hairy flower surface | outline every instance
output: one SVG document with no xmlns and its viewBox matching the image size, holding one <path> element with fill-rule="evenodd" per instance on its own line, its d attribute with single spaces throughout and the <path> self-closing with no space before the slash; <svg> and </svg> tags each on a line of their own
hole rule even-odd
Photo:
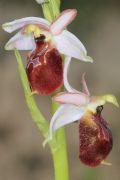
<svg viewBox="0 0 120 180">
<path fill-rule="evenodd" d="M 90 94 L 86 83 L 83 74 L 82 79 L 83 92 L 79 92 L 74 89 L 70 86 L 68 82 L 65 84 L 67 84 L 66 89 L 71 92 L 63 92 L 54 97 L 53 100 L 61 105 L 55 113 L 52 118 L 50 123 L 49 136 L 47 140 L 46 141 L 52 139 L 52 134 L 59 128 L 63 126 L 73 122 L 77 120 L 80 120 L 79 130 L 80 134 L 80 154 L 79 156 L 81 161 L 85 164 L 91 166 L 96 166 L 102 163 L 103 161 L 107 156 L 112 148 L 112 134 L 106 121 L 102 118 L 101 113 L 104 104 L 107 102 L 113 103 L 114 105 L 118 106 L 117 100 L 116 100 L 115 96 L 109 94 L 101 96 L 90 96 Z"/>
<path fill-rule="evenodd" d="M 51 23 L 43 18 L 33 17 L 28 17 L 20 19 L 7 23 L 2 26 L 4 30 L 10 33 L 19 29 L 21 30 L 14 36 L 9 40 L 5 47 L 8 50 L 16 49 L 21 50 L 32 50 L 28 57 L 27 72 L 32 91 L 41 94 L 50 94 L 56 90 L 62 85 L 63 81 L 63 75 L 62 58 L 61 54 L 79 59 L 79 60 L 92 62 L 91 58 L 87 56 L 87 52 L 84 46 L 78 38 L 67 30 L 64 30 L 67 26 L 69 24 L 73 21 L 76 16 L 77 12 L 75 9 L 69 9 L 64 11 Z"/>
<path fill-rule="evenodd" d="M 96 112 L 94 113 L 90 111 L 86 112 L 81 118 L 79 126 L 79 132 L 80 148 L 80 152 L 79 157 L 81 161 L 85 164 L 93 167 L 98 165 L 104 162 L 104 160 L 112 149 L 113 143 L 112 134 L 108 124 L 103 118 L 101 114 L 101 112 L 103 108 L 103 106 L 99 106 L 96 108 Z"/>
</svg>

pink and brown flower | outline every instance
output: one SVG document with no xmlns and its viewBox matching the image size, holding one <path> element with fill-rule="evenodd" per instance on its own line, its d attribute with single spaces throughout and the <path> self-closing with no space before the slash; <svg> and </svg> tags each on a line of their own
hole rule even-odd
<svg viewBox="0 0 120 180">
<path fill-rule="evenodd" d="M 79 129 L 80 151 L 79 157 L 81 161 L 85 164 L 89 166 L 94 167 L 103 163 L 110 151 L 111 151 L 113 143 L 112 134 L 108 124 L 103 118 L 101 114 L 102 108 L 103 110 L 103 105 L 107 102 L 112 103 L 117 106 L 118 106 L 117 100 L 116 100 L 115 96 L 109 94 L 101 96 L 90 96 L 90 94 L 86 83 L 83 74 L 82 79 L 83 91 L 79 92 L 74 89 L 70 86 L 68 82 L 64 84 L 67 84 L 66 89 L 70 92 L 63 92 L 58 94 L 57 96 L 53 97 L 53 100 L 61 105 L 55 113 L 52 118 L 50 124 L 49 134 L 48 138 L 46 142 L 52 139 L 52 135 L 55 131 L 61 127 L 74 122 L 78 120 L 80 120 Z"/>
<path fill-rule="evenodd" d="M 2 26 L 4 30 L 10 33 L 19 29 L 21 30 L 14 36 L 9 40 L 4 49 L 11 50 L 15 49 L 22 50 L 31 50 L 27 58 L 28 62 L 26 70 L 32 91 L 41 94 L 45 94 L 47 95 L 52 93 L 62 86 L 63 82 L 63 64 L 62 55 L 73 57 L 80 60 L 92 62 L 91 58 L 87 56 L 87 52 L 84 46 L 78 38 L 67 30 L 64 30 L 67 26 L 69 24 L 73 21 L 76 16 L 77 12 L 75 9 L 69 9 L 64 11 L 51 23 L 43 18 L 33 17 L 28 17 L 20 19 L 7 23 Z"/>
</svg>

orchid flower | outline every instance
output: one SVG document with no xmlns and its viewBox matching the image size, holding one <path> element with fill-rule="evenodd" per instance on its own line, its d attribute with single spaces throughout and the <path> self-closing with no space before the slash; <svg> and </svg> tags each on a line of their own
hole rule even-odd
<svg viewBox="0 0 120 180">
<path fill-rule="evenodd" d="M 21 30 L 14 36 L 9 40 L 5 47 L 6 50 L 11 50 L 15 49 L 22 50 L 31 50 L 31 53 L 28 55 L 27 73 L 31 88 L 33 92 L 41 94 L 50 94 L 52 93 L 62 86 L 63 82 L 63 71 L 62 58 L 61 54 L 75 58 L 79 60 L 85 61 L 92 62 L 91 58 L 87 56 L 87 52 L 84 46 L 78 38 L 67 30 L 63 30 L 68 26 L 66 25 L 70 24 L 75 18 L 78 12 L 74 9 L 65 10 L 51 23 L 45 19 L 36 17 L 28 17 L 12 21 L 13 22 L 6 23 L 2 26 L 4 30 L 10 33 L 19 29 Z"/>
<path fill-rule="evenodd" d="M 74 122 L 78 120 L 80 120 L 79 130 L 80 132 L 80 156 L 81 161 L 87 165 L 92 166 L 96 166 L 102 163 L 103 163 L 103 161 L 109 153 L 112 147 L 112 134 L 110 130 L 107 122 L 102 118 L 101 113 L 103 106 L 106 102 L 112 103 L 117 106 L 118 106 L 117 100 L 116 100 L 115 96 L 109 94 L 101 96 L 91 96 L 89 91 L 85 80 L 84 75 L 82 77 L 82 83 L 83 91 L 81 92 L 77 91 L 70 86 L 67 80 L 65 84 L 67 84 L 66 89 L 70 92 L 64 92 L 57 94 L 54 98 L 53 96 L 53 100 L 61 105 L 55 113 L 52 118 L 50 124 L 50 126 L 48 138 L 45 142 L 45 143 L 52 139 L 52 136 L 55 131 L 61 127 Z M 70 59 L 68 59 L 66 67 L 67 70 L 69 62 Z"/>
</svg>

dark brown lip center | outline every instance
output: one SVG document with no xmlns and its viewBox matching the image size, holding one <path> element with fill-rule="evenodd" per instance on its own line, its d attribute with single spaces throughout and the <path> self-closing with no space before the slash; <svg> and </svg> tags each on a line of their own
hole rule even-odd
<svg viewBox="0 0 120 180">
<path fill-rule="evenodd" d="M 96 110 L 97 114 L 100 115 L 103 109 L 103 105 L 99 106 L 96 108 Z"/>
<path fill-rule="evenodd" d="M 35 39 L 36 44 L 37 42 L 41 42 L 42 40 L 42 43 L 45 39 L 46 38 L 45 35 L 41 34 L 40 35 L 40 36 L 36 38 Z"/>
</svg>

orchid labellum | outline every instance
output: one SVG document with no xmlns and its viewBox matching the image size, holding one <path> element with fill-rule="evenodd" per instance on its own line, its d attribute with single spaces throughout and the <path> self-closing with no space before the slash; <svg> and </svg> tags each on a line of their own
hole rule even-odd
<svg viewBox="0 0 120 180">
<path fill-rule="evenodd" d="M 117 100 L 116 100 L 115 96 L 109 94 L 101 96 L 90 96 L 90 94 L 86 83 L 83 75 L 82 79 L 83 91 L 79 92 L 72 88 L 69 84 L 67 80 L 66 81 L 66 89 L 70 92 L 63 92 L 54 97 L 53 100 L 61 105 L 55 113 L 52 118 L 50 123 L 49 136 L 46 142 L 51 139 L 52 139 L 52 134 L 59 128 L 63 126 L 76 121 L 76 120 L 80 120 L 79 129 L 80 137 L 79 135 L 80 145 L 80 153 L 79 157 L 80 159 L 83 163 L 92 167 L 100 164 L 105 163 L 104 161 L 109 153 L 111 151 L 113 142 L 112 138 L 112 134 L 109 127 L 108 123 L 104 120 L 101 114 L 102 108 L 103 110 L 103 105 L 107 102 L 113 103 L 114 105 L 118 106 Z"/>
<path fill-rule="evenodd" d="M 26 70 L 32 91 L 36 93 L 43 94 L 47 95 L 52 93 L 62 86 L 63 82 L 63 69 L 62 54 L 84 61 L 88 61 L 92 62 L 91 58 L 87 56 L 87 53 L 85 48 L 79 39 L 67 30 L 64 30 L 67 26 L 69 24 L 73 21 L 76 16 L 77 12 L 75 9 L 69 9 L 62 12 L 56 19 L 56 20 L 51 23 L 43 18 L 33 17 L 28 17 L 20 19 L 7 23 L 3 24 L 3 29 L 10 33 L 16 30 L 21 29 L 18 33 L 9 40 L 5 47 L 8 50 L 18 49 L 19 50 L 31 50 L 27 58 L 28 62 Z"/>
</svg>

